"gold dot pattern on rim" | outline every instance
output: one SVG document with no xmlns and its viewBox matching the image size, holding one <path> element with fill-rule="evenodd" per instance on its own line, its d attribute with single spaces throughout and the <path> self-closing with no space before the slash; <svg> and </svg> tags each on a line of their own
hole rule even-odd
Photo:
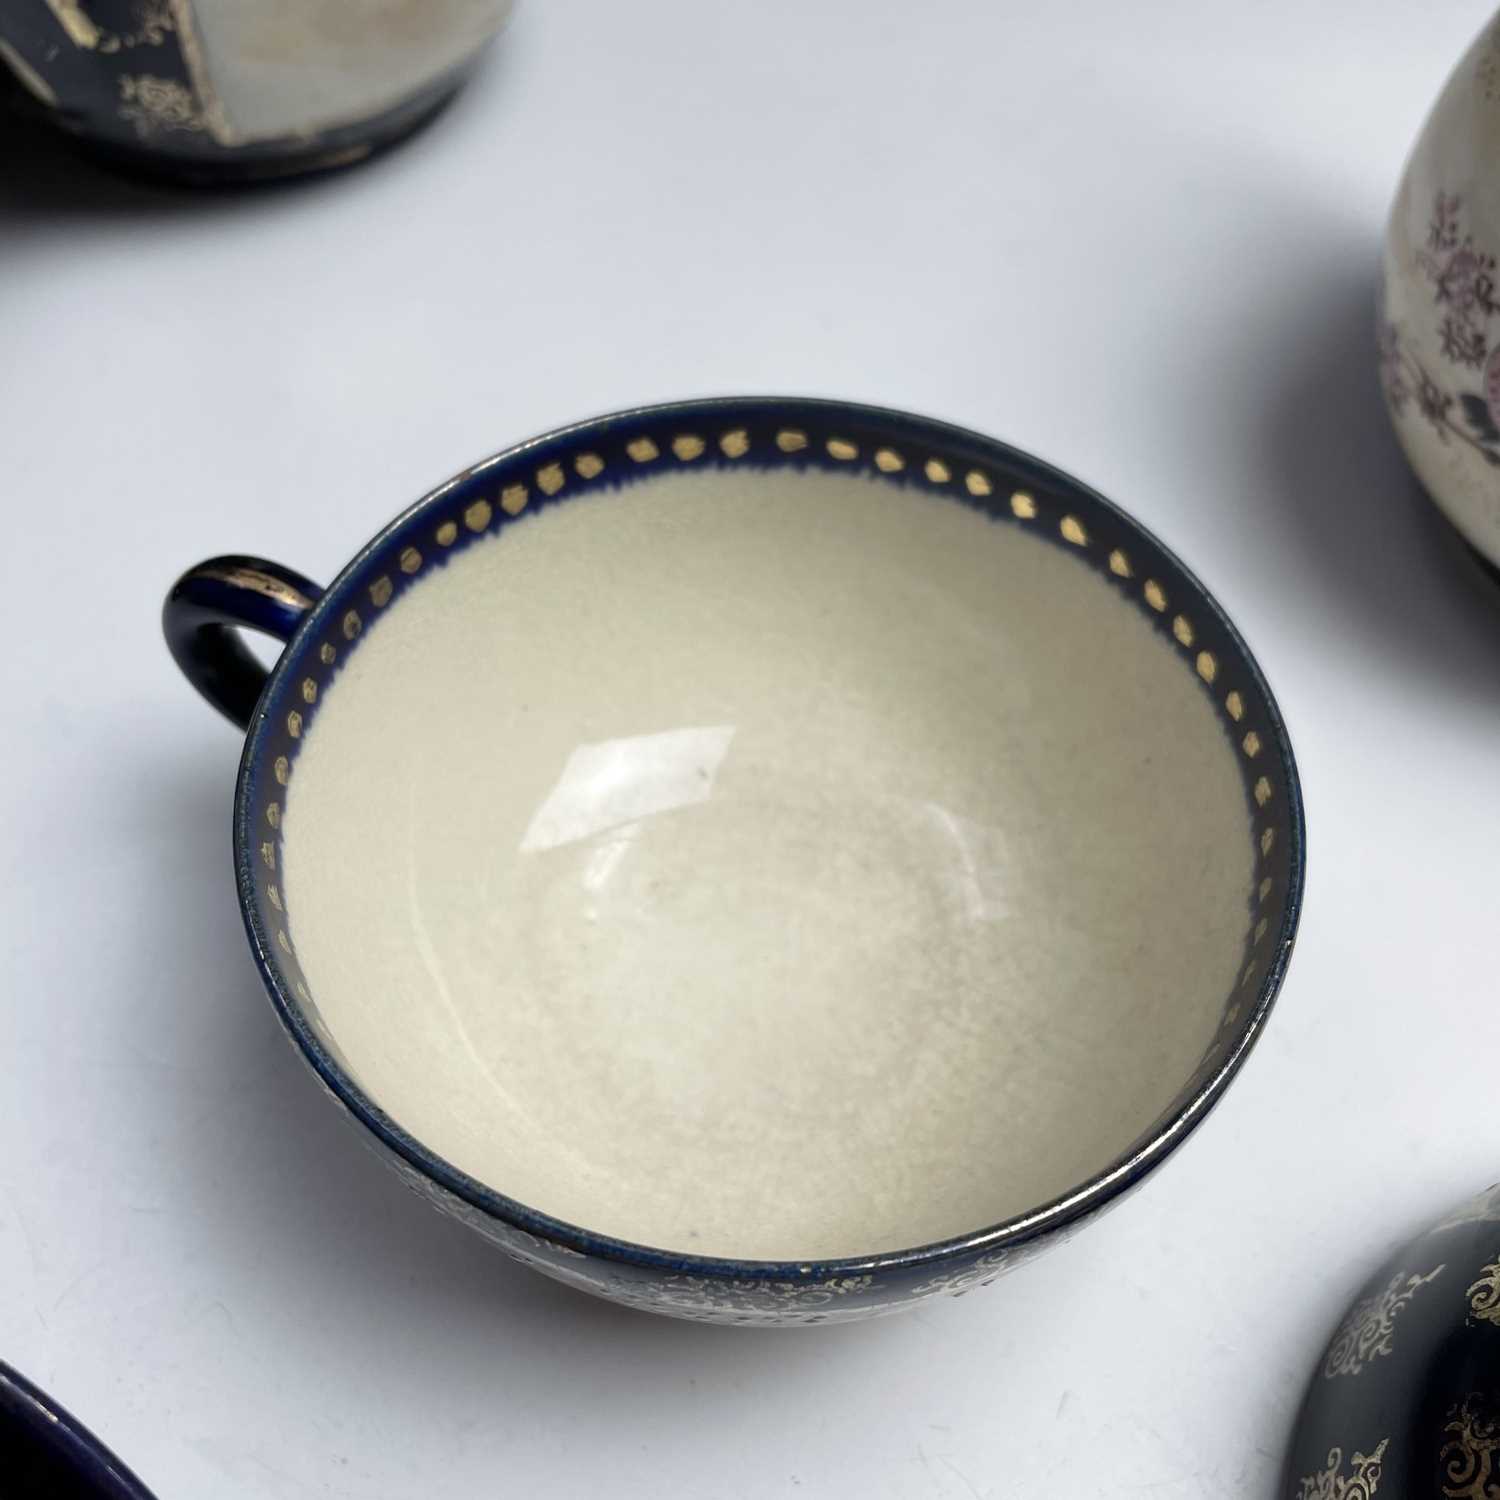
<svg viewBox="0 0 1500 1500">
<path fill-rule="evenodd" d="M 305 1003 L 311 1003 L 311 997 L 305 982 L 299 979 L 295 983 L 294 988 L 296 995 Z M 319 1029 L 322 1029 L 321 1024 L 314 1018 L 309 1018 L 314 1020 L 315 1024 L 319 1024 Z"/>
<path fill-rule="evenodd" d="M 717 443 L 724 456 L 738 459 L 751 449 L 747 430 L 739 428 L 722 433 Z M 679 434 L 672 442 L 672 451 L 680 461 L 692 461 L 707 451 L 704 440 L 693 434 Z M 467 507 L 462 520 L 475 533 L 487 530 L 494 513 L 489 501 L 477 500 Z M 564 487 L 565 477 L 561 464 L 550 464 L 537 471 L 536 484 L 547 496 L 555 495 Z M 526 507 L 530 496 L 524 483 L 503 488 L 498 503 L 513 517 Z M 1010 509 L 1017 520 L 1033 520 L 1040 512 L 1032 494 L 1018 489 L 1010 496 Z M 1059 533 L 1074 546 L 1088 546 L 1089 537 L 1083 523 L 1070 513 L 1059 520 Z M 571 461 L 577 475 L 590 480 L 604 471 L 606 462 L 595 452 L 582 452 Z M 905 469 L 907 461 L 893 448 L 881 447 L 872 456 L 877 469 L 892 475 Z M 776 434 L 776 445 L 785 453 L 800 452 L 810 444 L 806 432 L 785 428 Z M 636 463 L 646 463 L 660 456 L 654 441 L 644 436 L 630 442 L 625 450 Z M 962 481 L 970 494 L 981 498 L 993 493 L 993 481 L 979 470 L 969 470 Z M 1108 556 L 1109 572 L 1125 580 L 1134 577 L 1133 564 L 1124 550 L 1115 547 Z M 1214 683 L 1220 665 L 1212 653 L 1203 649 L 1195 658 L 1196 672 L 1205 683 Z M 1165 612 L 1169 600 L 1156 579 L 1146 579 L 1143 588 L 1144 600 L 1157 612 Z M 828 455 L 845 462 L 858 458 L 857 445 L 836 437 L 825 440 Z M 932 457 L 922 465 L 929 482 L 946 485 L 953 477 L 948 464 Z M 409 545 L 397 559 L 402 573 L 414 575 L 423 567 L 422 552 Z M 1172 621 L 1173 636 L 1186 648 L 1195 644 L 1192 623 L 1179 613 Z M 381 577 L 370 585 L 370 598 L 382 608 L 394 595 L 389 577 Z M 438 525 L 433 535 L 440 546 L 449 547 L 457 540 L 459 526 L 451 519 Z M 1244 716 L 1244 700 L 1238 691 L 1229 692 L 1223 702 L 1228 715 L 1238 723 Z M 344 636 L 352 641 L 363 628 L 358 612 L 350 609 L 342 619 Z M 1272 798 L 1271 783 L 1262 775 L 1252 789 L 1257 806 L 1264 807 Z M 1247 757 L 1256 757 L 1262 742 L 1253 729 L 1245 735 L 1241 744 Z M 289 783 L 289 760 L 283 755 L 272 764 L 274 777 L 282 785 Z M 316 702 L 319 684 L 310 676 L 301 683 L 302 700 L 310 705 Z M 270 841 L 261 844 L 261 860 L 274 872 L 277 862 L 276 846 Z M 1258 837 L 1262 857 L 1269 856 L 1275 842 L 1275 830 L 1268 827 Z M 324 666 L 332 666 L 338 657 L 334 645 L 325 642 L 317 653 Z M 282 806 L 274 801 L 265 810 L 271 829 L 280 829 Z M 288 715 L 287 728 L 293 739 L 301 735 L 302 715 L 294 710 Z M 278 885 L 267 883 L 267 900 L 280 913 L 284 908 Z M 1268 875 L 1258 883 L 1258 900 L 1263 906 L 1275 885 Z M 1253 942 L 1260 944 L 1270 925 L 1263 915 L 1255 925 Z M 1244 968 L 1239 987 L 1247 988 L 1257 969 L 1253 958 Z M 278 943 L 289 956 L 293 951 L 285 929 L 277 930 Z M 1228 1008 L 1223 1025 L 1233 1024 L 1240 1010 L 1238 1003 Z M 295 987 L 300 999 L 312 1003 L 305 984 L 298 978 Z"/>
<path fill-rule="evenodd" d="M 1225 1012 L 1224 1023 L 1226 1027 L 1233 1024 L 1238 1018 L 1240 1010 L 1238 1002 L 1229 1006 Z"/>
<path fill-rule="evenodd" d="M 738 427 L 722 433 L 717 442 L 726 457 L 741 457 L 750 450 L 748 431 Z M 477 533 L 487 529 L 494 515 L 490 502 L 480 499 L 467 506 L 463 518 L 469 529 Z M 697 459 L 707 450 L 703 439 L 694 434 L 678 434 L 671 449 L 682 462 Z M 553 463 L 537 471 L 536 484 L 549 496 L 558 493 L 566 483 L 562 465 Z M 530 496 L 524 483 L 503 488 L 499 504 L 512 517 L 524 509 Z M 1082 522 L 1070 513 L 1059 520 L 1059 533 L 1074 546 L 1088 545 L 1088 534 Z M 807 433 L 787 427 L 776 434 L 776 445 L 785 453 L 801 452 L 810 444 Z M 587 451 L 573 458 L 573 469 L 583 478 L 594 478 L 607 467 L 598 453 Z M 627 454 L 638 464 L 660 457 L 654 440 L 641 435 L 626 445 Z M 1033 495 L 1017 490 L 1010 497 L 1010 509 L 1018 519 L 1033 520 L 1039 512 Z M 875 466 L 887 474 L 905 469 L 905 459 L 893 448 L 881 447 L 874 455 Z M 963 483 L 970 494 L 981 497 L 993 494 L 993 482 L 978 469 L 966 472 Z M 827 453 L 842 462 L 858 458 L 858 445 L 834 436 L 826 440 Z M 1165 591 L 1156 579 L 1146 579 L 1142 590 L 1148 605 L 1163 613 L 1169 604 Z M 951 482 L 952 469 L 941 459 L 930 458 L 923 465 L 925 475 L 934 485 Z M 1208 684 L 1218 676 L 1218 661 L 1210 651 L 1199 651 L 1195 663 L 1198 675 Z M 1133 577 L 1132 560 L 1118 547 L 1107 557 L 1110 571 L 1119 578 Z M 394 594 L 390 578 L 383 576 L 370 584 L 370 596 L 376 607 L 383 607 Z M 408 576 L 419 571 L 424 561 L 418 548 L 405 547 L 397 562 Z M 1186 647 L 1195 643 L 1192 623 L 1179 613 L 1173 620 L 1173 636 Z M 458 525 L 452 520 L 441 523 L 433 533 L 440 546 L 451 546 L 458 536 Z M 359 613 L 350 609 L 342 619 L 344 637 L 352 641 L 363 627 Z M 1226 711 L 1235 722 L 1244 718 L 1243 697 L 1233 690 L 1224 699 Z M 1264 806 L 1272 798 L 1269 780 L 1261 776 L 1253 788 L 1257 805 Z M 1245 755 L 1254 758 L 1260 751 L 1260 737 L 1252 730 L 1241 741 Z M 303 700 L 310 705 L 316 701 L 318 684 L 309 677 L 301 685 Z M 288 733 L 300 737 L 303 716 L 294 711 L 287 718 Z M 285 757 L 279 757 L 273 768 L 278 780 L 285 785 L 290 770 Z M 327 642 L 319 650 L 320 661 L 331 666 L 336 659 L 336 649 Z M 274 803 L 267 814 L 275 827 L 280 812 Z M 1268 829 L 1261 839 L 1265 853 L 1274 835 Z M 1270 886 L 1262 882 L 1262 901 Z"/>
</svg>

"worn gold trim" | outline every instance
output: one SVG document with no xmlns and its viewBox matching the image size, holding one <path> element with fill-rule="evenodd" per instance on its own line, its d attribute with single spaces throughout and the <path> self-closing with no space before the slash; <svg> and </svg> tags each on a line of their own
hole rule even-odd
<svg viewBox="0 0 1500 1500">
<path fill-rule="evenodd" d="M 29 93 L 46 106 L 56 108 L 59 102 L 56 94 L 50 85 L 4 38 L 0 38 L 0 58 Z"/>
<path fill-rule="evenodd" d="M 1439 1453 L 1439 1478 L 1442 1485 L 1442 1495 L 1450 1500 L 1494 1500 L 1500 1493 L 1500 1420 L 1480 1415 L 1481 1397 L 1476 1391 L 1451 1408 L 1444 1429 L 1446 1439 Z"/>
<path fill-rule="evenodd" d="M 1323 1468 L 1301 1479 L 1294 1500 L 1373 1500 L 1381 1481 L 1383 1457 L 1390 1440 L 1385 1437 L 1369 1456 L 1356 1450 L 1351 1456 L 1351 1473 L 1344 1474 L 1343 1451 L 1341 1447 L 1330 1448 Z"/>
<path fill-rule="evenodd" d="M 1470 1313 L 1474 1318 L 1500 1326 L 1500 1255 L 1495 1260 L 1482 1267 L 1480 1276 L 1465 1290 L 1470 1298 Z"/>
<path fill-rule="evenodd" d="M 1441 1264 L 1426 1274 L 1398 1272 L 1376 1293 L 1355 1303 L 1341 1323 L 1330 1344 L 1322 1369 L 1323 1379 L 1329 1380 L 1342 1376 L 1356 1376 L 1368 1364 L 1391 1353 L 1396 1319 L 1420 1289 L 1434 1281 L 1445 1270 L 1445 1264 Z"/>
<path fill-rule="evenodd" d="M 160 133 L 176 131 L 194 133 L 206 131 L 207 127 L 198 99 L 191 87 L 177 80 L 148 73 L 123 74 L 118 77 L 119 101 L 117 112 L 120 118 L 132 124 L 138 137 L 148 139 Z"/>
<path fill-rule="evenodd" d="M 47 6 L 74 46 L 86 50 L 96 50 L 101 39 L 101 30 L 83 10 L 78 0 L 46 0 Z"/>
<path fill-rule="evenodd" d="M 198 569 L 198 576 L 225 583 L 251 591 L 291 609 L 302 611 L 311 609 L 314 602 L 293 586 L 258 570 L 229 566 Z"/>
</svg>

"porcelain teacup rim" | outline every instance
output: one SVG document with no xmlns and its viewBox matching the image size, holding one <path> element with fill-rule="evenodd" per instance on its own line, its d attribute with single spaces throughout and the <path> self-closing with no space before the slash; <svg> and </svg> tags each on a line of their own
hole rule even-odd
<svg viewBox="0 0 1500 1500">
<path fill-rule="evenodd" d="M 1260 667 L 1222 607 L 1186 565 L 1146 527 L 1095 490 L 1029 454 L 971 429 L 896 409 L 838 400 L 771 395 L 720 397 L 642 405 L 567 424 L 496 452 L 457 472 L 397 514 L 354 554 L 298 622 L 266 683 L 241 754 L 235 794 L 234 840 L 239 902 L 252 952 L 274 1006 L 307 1061 L 334 1099 L 390 1150 L 415 1186 L 437 1185 L 470 1210 L 577 1254 L 649 1269 L 742 1281 L 785 1282 L 917 1269 L 955 1258 L 1013 1250 L 1087 1217 L 1144 1177 L 1191 1133 L 1228 1088 L 1266 1022 L 1288 964 L 1303 898 L 1305 825 L 1299 782 L 1282 716 Z M 882 1253 L 817 1260 L 758 1260 L 675 1252 L 613 1237 L 543 1213 L 472 1177 L 431 1151 L 386 1113 L 342 1067 L 313 1027 L 274 955 L 274 936 L 260 919 L 255 890 L 259 830 L 255 825 L 253 787 L 264 766 L 271 725 L 268 709 L 306 660 L 309 644 L 335 619 L 396 535 L 476 477 L 519 463 L 535 453 L 632 423 L 697 422 L 761 407 L 807 420 L 840 416 L 875 426 L 917 427 L 937 441 L 990 453 L 996 461 L 1028 469 L 1056 490 L 1083 498 L 1161 555 L 1189 588 L 1195 609 L 1211 616 L 1241 655 L 1246 684 L 1262 701 L 1286 790 L 1290 869 L 1279 938 L 1234 1039 L 1190 1099 L 1166 1112 L 1145 1138 L 1104 1169 L 1051 1201 L 962 1235 Z"/>
</svg>

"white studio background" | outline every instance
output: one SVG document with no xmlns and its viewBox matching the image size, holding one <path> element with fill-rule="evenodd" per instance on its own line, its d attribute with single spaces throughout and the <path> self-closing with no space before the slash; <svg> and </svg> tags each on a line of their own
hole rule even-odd
<svg viewBox="0 0 1500 1500">
<path fill-rule="evenodd" d="M 1344 1303 L 1390 1245 L 1500 1175 L 1495 957 L 1500 806 L 1500 607 L 1424 508 L 1387 431 L 1372 371 L 1373 276 L 1386 207 L 1423 115 L 1487 9 L 1464 3 L 1075 4 L 531 0 L 466 96 L 409 146 L 352 173 L 254 195 L 165 193 L 98 174 L 32 138 L 0 139 L 0 574 L 6 618 L 0 882 L 0 1353 L 70 1406 L 166 1500 L 514 1495 L 962 1497 L 1271 1496 L 1304 1376 Z M 395 511 L 469 461 L 552 425 L 637 401 L 744 390 L 836 395 L 909 407 L 993 432 L 1078 473 L 1155 528 L 1217 592 L 1261 658 L 1284 708 L 1305 779 L 1311 867 L 1300 946 L 1271 1028 L 1218 1112 L 1142 1192 L 1063 1248 L 986 1291 L 861 1326 L 784 1331 L 701 1328 L 617 1310 L 550 1285 L 426 1208 L 360 1146 L 282 1039 L 244 948 L 231 878 L 229 816 L 238 740 L 179 680 L 158 637 L 158 603 L 179 569 L 217 551 L 262 552 L 323 580 Z"/>
</svg>

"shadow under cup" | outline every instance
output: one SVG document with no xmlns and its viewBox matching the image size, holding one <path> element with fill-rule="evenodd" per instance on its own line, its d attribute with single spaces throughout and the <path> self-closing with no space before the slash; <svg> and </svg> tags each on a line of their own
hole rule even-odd
<svg viewBox="0 0 1500 1500">
<path fill-rule="evenodd" d="M 309 1062 L 415 1187 L 539 1268 L 614 1299 L 692 1317 L 785 1322 L 865 1315 L 986 1280 L 1118 1196 L 1174 1147 L 1225 1088 L 1269 1010 L 1291 947 L 1303 877 L 1300 801 L 1290 749 L 1262 677 L 1222 612 L 1175 559 L 1123 513 L 1070 479 L 986 438 L 911 416 L 827 402 L 736 400 L 648 409 L 573 427 L 500 456 L 427 497 L 366 548 L 303 616 L 260 702 L 241 767 L 236 839 L 246 923 L 278 1010 Z"/>
</svg>

